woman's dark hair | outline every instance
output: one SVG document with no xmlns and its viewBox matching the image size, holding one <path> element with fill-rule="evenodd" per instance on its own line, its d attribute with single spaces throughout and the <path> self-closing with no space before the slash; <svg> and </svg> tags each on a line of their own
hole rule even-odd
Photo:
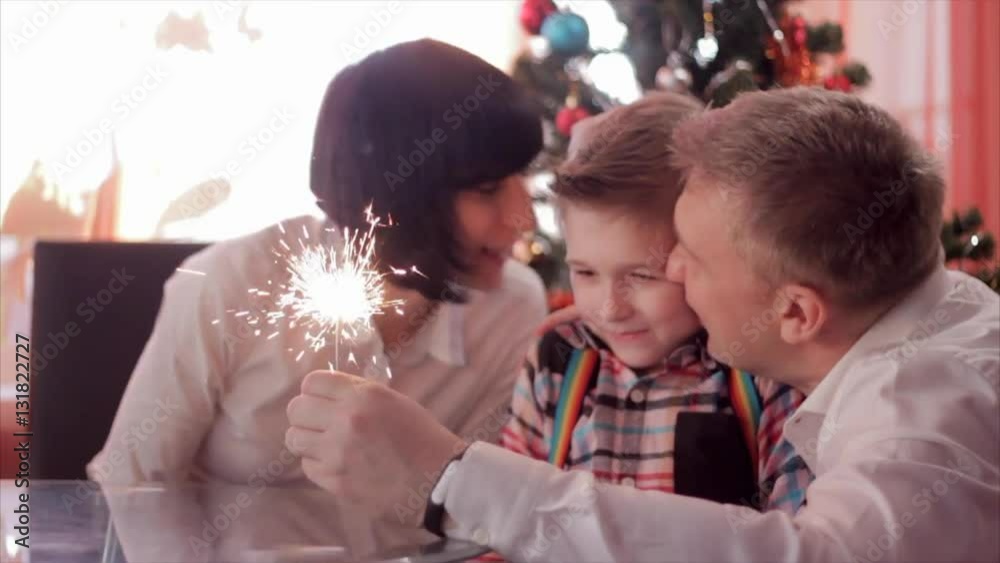
<svg viewBox="0 0 1000 563">
<path fill-rule="evenodd" d="M 340 72 L 328 85 L 318 117 L 313 144 L 310 183 L 320 207 L 339 228 L 367 229 L 366 207 L 385 222 L 391 216 L 394 226 L 377 231 L 377 256 L 385 274 L 389 267 L 408 268 L 415 265 L 426 277 L 411 275 L 392 278 L 396 284 L 417 290 L 431 300 L 460 301 L 464 298 L 455 283 L 456 274 L 466 270 L 457 238 L 454 201 L 457 192 L 501 179 L 526 168 L 543 147 L 540 114 L 527 94 L 507 74 L 480 58 L 448 44 L 426 39 L 396 45 L 375 53 Z"/>
</svg>

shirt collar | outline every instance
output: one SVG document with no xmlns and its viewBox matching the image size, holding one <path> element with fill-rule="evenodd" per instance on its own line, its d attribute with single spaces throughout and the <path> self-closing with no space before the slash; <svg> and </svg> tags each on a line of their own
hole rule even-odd
<svg viewBox="0 0 1000 563">
<path fill-rule="evenodd" d="M 464 307 L 459 303 L 441 302 L 424 329 L 427 333 L 415 338 L 412 344 L 414 351 L 413 355 L 405 354 L 415 363 L 429 355 L 445 364 L 456 367 L 465 367 L 467 363 L 464 336 Z M 321 222 L 321 230 L 333 244 L 339 244 L 342 240 L 339 227 L 329 218 L 324 218 Z M 409 365 L 410 361 L 403 360 L 403 363 Z"/>
<path fill-rule="evenodd" d="M 603 351 L 617 367 L 614 371 L 614 376 L 629 387 L 641 380 L 654 379 L 661 376 L 678 374 L 708 376 L 718 367 L 717 362 L 708 355 L 704 330 L 698 332 L 669 353 L 656 365 L 644 368 L 631 368 L 614 355 L 609 346 L 595 334 L 580 320 L 575 323 L 576 342 L 570 341 L 576 347 L 589 346 Z"/>
<path fill-rule="evenodd" d="M 892 308 L 870 327 L 835 365 L 800 406 L 799 411 L 826 414 L 844 379 L 856 363 L 863 358 L 878 353 L 884 354 L 887 359 L 897 352 L 906 339 L 918 326 L 918 322 L 927 319 L 934 309 L 948 293 L 951 287 L 947 269 L 941 264 L 933 273 L 904 299 Z"/>
<path fill-rule="evenodd" d="M 708 355 L 705 343 L 705 334 L 703 329 L 691 337 L 668 354 L 661 364 L 645 370 L 639 370 L 639 375 L 643 377 L 651 375 L 658 376 L 679 371 L 692 375 L 699 375 L 708 376 L 718 368 L 718 363 Z"/>
<path fill-rule="evenodd" d="M 464 339 L 464 315 L 465 311 L 462 305 L 448 302 L 441 302 L 437 313 L 432 321 L 432 325 L 428 327 L 429 335 L 427 353 L 441 362 L 454 367 L 465 367 L 467 362 Z"/>
</svg>

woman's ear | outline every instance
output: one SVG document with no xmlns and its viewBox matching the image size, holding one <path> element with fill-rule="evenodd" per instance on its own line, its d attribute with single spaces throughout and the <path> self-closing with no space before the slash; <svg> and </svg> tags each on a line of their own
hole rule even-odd
<svg viewBox="0 0 1000 563">
<path fill-rule="evenodd" d="M 775 301 L 780 325 L 780 335 L 783 341 L 789 344 L 800 344 L 815 339 L 827 322 L 829 314 L 829 306 L 823 295 L 815 289 L 808 286 L 796 284 L 788 284 L 778 289 L 778 297 Z"/>
</svg>

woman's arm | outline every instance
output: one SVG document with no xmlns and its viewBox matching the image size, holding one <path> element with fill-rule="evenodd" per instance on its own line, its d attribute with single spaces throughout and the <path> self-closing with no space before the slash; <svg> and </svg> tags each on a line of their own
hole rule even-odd
<svg viewBox="0 0 1000 563">
<path fill-rule="evenodd" d="M 102 449 L 87 466 L 88 477 L 96 481 L 114 484 L 131 484 L 148 481 L 188 480 L 196 453 L 214 418 L 223 375 L 228 366 L 227 334 L 235 334 L 235 318 L 226 312 L 223 298 L 226 276 L 223 268 L 212 268 L 208 262 L 219 262 L 219 252 L 194 256 L 184 263 L 184 268 L 207 272 L 205 276 L 177 272 L 165 283 L 163 300 L 151 335 L 137 363 L 124 393 L 108 437 Z"/>
<path fill-rule="evenodd" d="M 489 386 L 483 390 L 483 398 L 480 404 L 486 413 L 474 427 L 474 432 L 464 434 L 467 439 L 485 441 L 496 444 L 500 443 L 502 430 L 508 422 L 515 383 L 522 372 L 524 358 L 535 342 L 535 331 L 547 313 L 544 288 L 540 279 L 526 265 L 510 265 L 505 281 L 503 313 L 491 328 L 492 338 L 498 339 L 499 345 L 492 349 L 493 357 L 485 362 L 489 369 Z"/>
</svg>

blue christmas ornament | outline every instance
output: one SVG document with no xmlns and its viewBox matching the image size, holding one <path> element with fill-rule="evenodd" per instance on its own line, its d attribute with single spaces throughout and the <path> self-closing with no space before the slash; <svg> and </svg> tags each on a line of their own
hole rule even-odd
<svg viewBox="0 0 1000 563">
<path fill-rule="evenodd" d="M 544 20 L 541 29 L 541 35 L 547 39 L 553 51 L 565 56 L 573 56 L 581 54 L 587 51 L 589 46 L 589 29 L 585 20 L 581 16 L 571 13 L 557 13 L 549 16 Z"/>
</svg>

